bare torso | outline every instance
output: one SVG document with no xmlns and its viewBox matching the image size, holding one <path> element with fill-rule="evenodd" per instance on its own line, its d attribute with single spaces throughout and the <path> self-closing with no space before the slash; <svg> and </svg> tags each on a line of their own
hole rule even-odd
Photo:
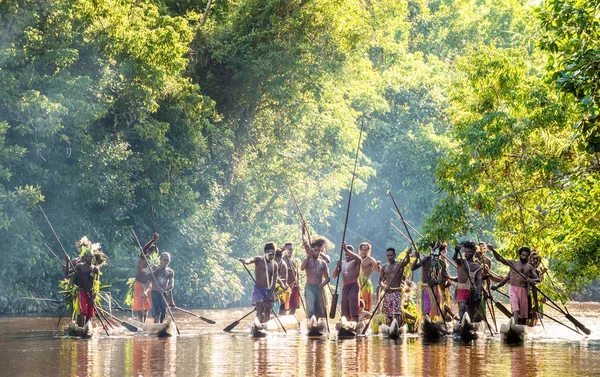
<svg viewBox="0 0 600 377">
<path fill-rule="evenodd" d="M 260 288 L 267 288 L 272 289 L 277 280 L 278 268 L 278 264 L 274 261 L 270 261 L 266 258 L 258 256 L 253 259 L 255 267 L 255 275 L 256 285 Z"/>
<path fill-rule="evenodd" d="M 346 261 L 342 261 L 341 269 L 342 273 L 343 283 L 346 285 L 354 283 L 357 283 L 358 277 L 360 273 L 361 265 L 354 260 Z"/>
<path fill-rule="evenodd" d="M 325 276 L 328 276 L 327 264 L 323 260 L 319 259 L 315 259 L 314 257 L 309 257 L 308 263 L 306 269 L 304 270 L 306 274 L 307 279 L 306 284 L 318 285 L 318 286 L 322 284 Z"/>
</svg>

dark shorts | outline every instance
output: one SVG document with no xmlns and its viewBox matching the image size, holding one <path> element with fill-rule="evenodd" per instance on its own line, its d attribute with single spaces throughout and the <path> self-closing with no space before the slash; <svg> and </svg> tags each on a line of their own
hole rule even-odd
<svg viewBox="0 0 600 377">
<path fill-rule="evenodd" d="M 155 317 L 160 315 L 160 323 L 162 323 L 166 316 L 166 302 L 167 296 L 163 292 L 164 301 L 161 297 L 161 293 L 155 291 L 151 291 L 152 305 L 152 316 Z"/>
<path fill-rule="evenodd" d="M 341 308 L 342 316 L 346 317 L 347 320 L 357 320 L 359 313 L 359 291 L 360 291 L 358 283 L 353 283 L 348 285 L 344 285 L 342 292 L 342 301 Z"/>
</svg>

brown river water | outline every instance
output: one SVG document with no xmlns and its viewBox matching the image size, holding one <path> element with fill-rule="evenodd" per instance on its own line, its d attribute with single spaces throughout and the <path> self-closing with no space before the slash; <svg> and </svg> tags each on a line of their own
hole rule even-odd
<svg viewBox="0 0 600 377">
<path fill-rule="evenodd" d="M 209 325 L 196 318 L 180 312 L 174 312 L 182 336 L 161 339 L 149 336 L 127 335 L 98 336 L 87 340 L 62 337 L 55 330 L 58 317 L 0 317 L 0 376 L 218 376 L 222 375 L 241 376 L 452 376 L 460 377 L 545 376 L 600 376 L 600 304 L 573 304 L 569 306 L 571 312 L 593 332 L 587 339 L 546 319 L 546 333 L 519 346 L 509 346 L 502 343 L 499 336 L 482 338 L 468 344 L 449 338 L 434 342 L 426 342 L 417 336 L 411 336 L 398 342 L 376 336 L 341 340 L 334 338 L 310 339 L 296 331 L 288 331 L 288 335 L 274 333 L 265 338 L 257 339 L 251 337 L 249 331 L 252 315 L 245 320 L 231 333 L 224 333 L 222 329 L 249 311 L 249 309 L 207 310 L 194 310 L 197 314 L 217 320 L 217 325 Z M 563 319 L 559 313 L 548 311 L 553 317 Z"/>
</svg>

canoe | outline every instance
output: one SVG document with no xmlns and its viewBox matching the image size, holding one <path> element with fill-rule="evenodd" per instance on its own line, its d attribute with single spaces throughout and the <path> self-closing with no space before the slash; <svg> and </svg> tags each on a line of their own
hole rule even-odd
<svg viewBox="0 0 600 377">
<path fill-rule="evenodd" d="M 65 332 L 69 337 L 82 338 L 88 338 L 93 337 L 94 333 L 92 325 L 92 321 L 88 321 L 83 327 L 78 326 L 75 321 L 71 321 L 65 328 Z"/>
<path fill-rule="evenodd" d="M 315 316 L 313 316 L 307 320 L 307 335 L 310 337 L 316 337 L 327 336 L 328 334 L 327 324 L 326 319 L 322 318 L 317 320 Z"/>
<path fill-rule="evenodd" d="M 501 337 L 504 342 L 508 344 L 522 344 L 528 338 L 539 334 L 543 331 L 541 326 L 535 326 L 535 327 L 523 325 L 515 324 L 514 320 L 515 319 L 511 318 L 508 323 L 501 325 L 500 329 Z"/>
<path fill-rule="evenodd" d="M 352 321 L 347 321 L 345 317 L 342 317 L 340 322 L 336 323 L 337 335 L 338 338 L 351 338 L 356 337 L 357 334 L 362 334 L 363 329 L 366 324 L 365 321 L 358 321 L 360 322 Z"/>
<path fill-rule="evenodd" d="M 295 330 L 299 329 L 300 323 L 299 319 L 294 315 L 283 315 L 278 317 L 279 321 L 277 319 L 273 318 L 266 322 L 262 324 L 258 319 L 258 317 L 255 317 L 251 326 L 250 333 L 255 337 L 266 337 L 268 332 L 284 332 L 279 322 L 285 327 L 286 331 Z"/>
<path fill-rule="evenodd" d="M 123 321 L 138 328 L 138 332 L 134 334 L 147 335 L 154 335 L 158 337 L 168 337 L 172 336 L 175 332 L 175 327 L 170 317 L 167 317 L 164 322 L 160 324 L 156 324 L 152 323 L 151 324 L 143 323 L 133 319 L 128 319 Z"/>
<path fill-rule="evenodd" d="M 461 321 L 456 324 L 455 323 L 453 336 L 456 338 L 458 338 L 464 341 L 469 341 L 477 339 L 482 332 L 482 322 L 472 322 L 468 314 L 469 313 L 465 313 Z"/>
<path fill-rule="evenodd" d="M 424 338 L 430 340 L 435 340 L 440 339 L 445 336 L 450 334 L 453 325 L 450 323 L 445 323 L 444 321 L 440 321 L 432 322 L 428 314 L 424 318 L 421 327 L 421 332 Z"/>
<path fill-rule="evenodd" d="M 391 339 L 398 339 L 402 337 L 406 336 L 407 330 L 407 324 L 400 326 L 395 318 L 394 318 L 389 326 L 384 324 L 380 325 L 379 331 L 382 335 Z"/>
</svg>

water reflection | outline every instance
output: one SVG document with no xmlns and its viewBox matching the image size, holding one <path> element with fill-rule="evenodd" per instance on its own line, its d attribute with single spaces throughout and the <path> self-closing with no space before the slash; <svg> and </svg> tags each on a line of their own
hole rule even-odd
<svg viewBox="0 0 600 377">
<path fill-rule="evenodd" d="M 183 337 L 161 339 L 145 336 L 103 336 L 88 340 L 57 338 L 47 331 L 55 326 L 55 319 L 43 319 L 0 319 L 0 375 L 15 376 L 217 376 L 225 374 L 236 376 L 371 376 L 421 376 L 480 377 L 587 376 L 600 374 L 600 345 L 596 340 L 584 341 L 546 338 L 520 346 L 507 346 L 501 343 L 498 337 L 465 344 L 449 339 L 431 343 L 418 338 L 397 341 L 376 337 L 363 337 L 341 340 L 330 338 L 311 339 L 294 333 L 287 335 L 272 335 L 263 339 L 251 339 L 246 325 L 241 324 L 235 333 L 228 334 L 193 321 L 181 322 Z M 594 324 L 592 331 L 600 333 L 600 323 Z M 229 314 L 234 319 L 240 318 L 237 312 Z M 558 331 L 558 326 L 548 331 Z"/>
</svg>

